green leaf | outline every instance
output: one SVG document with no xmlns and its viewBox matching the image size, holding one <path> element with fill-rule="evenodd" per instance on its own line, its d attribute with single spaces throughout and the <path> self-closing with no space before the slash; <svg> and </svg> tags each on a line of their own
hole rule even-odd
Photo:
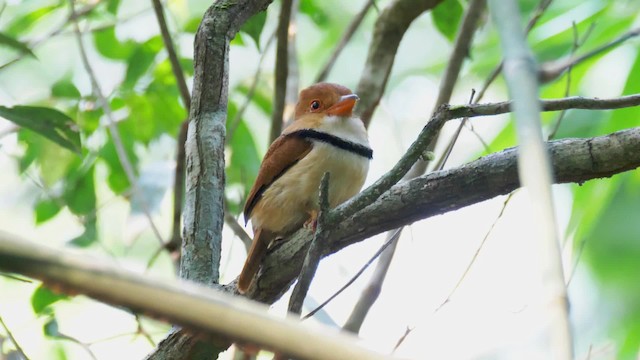
<svg viewBox="0 0 640 360">
<path fill-rule="evenodd" d="M 454 41 L 463 12 L 463 8 L 458 0 L 445 0 L 435 7 L 431 13 L 432 18 L 436 27 L 440 33 L 446 37 L 450 41 Z"/>
<path fill-rule="evenodd" d="M 238 183 L 243 185 L 245 190 L 245 196 L 249 191 L 258 172 L 260 165 L 261 159 L 255 142 L 253 136 L 244 122 L 240 121 L 229 143 L 231 156 L 226 171 L 228 184 Z M 235 116 L 236 107 L 234 103 L 229 102 L 229 114 L 228 118 L 231 119 Z"/>
<path fill-rule="evenodd" d="M 244 40 L 241 32 L 237 32 L 232 40 L 231 39 L 230 45 L 235 46 L 243 46 L 245 45 L 245 41 Z M 257 45 L 258 47 L 260 46 L 258 45 Z"/>
<path fill-rule="evenodd" d="M 129 189 L 130 184 L 118 157 L 112 138 L 109 136 L 109 140 L 99 152 L 99 157 L 105 161 L 109 169 L 109 173 L 107 178 L 107 182 L 109 186 L 114 193 L 119 194 Z M 132 166 L 136 168 L 138 160 L 133 150 L 134 144 L 131 134 L 127 132 L 121 131 L 121 135 L 124 147 Z M 122 130 L 127 129 L 124 127 L 118 126 Z"/>
<path fill-rule="evenodd" d="M 128 61 L 127 69 L 123 86 L 126 88 L 132 88 L 136 83 L 148 70 L 152 64 L 158 53 L 163 48 L 163 43 L 160 36 L 155 36 L 148 40 L 143 44 L 135 49 Z"/>
<path fill-rule="evenodd" d="M 96 218 L 93 216 L 88 218 L 84 225 L 85 229 L 83 233 L 77 237 L 71 239 L 68 243 L 71 245 L 79 247 L 87 247 L 95 243 L 98 239 Z"/>
<path fill-rule="evenodd" d="M 65 148 L 80 154 L 81 146 L 80 135 L 77 126 L 73 120 L 65 114 L 57 110 L 51 108 L 31 106 L 17 106 L 9 108 L 0 105 L 0 116 L 22 127 L 32 130 Z"/>
<path fill-rule="evenodd" d="M 260 47 L 260 36 L 264 27 L 266 21 L 267 13 L 266 11 L 261 11 L 254 15 L 241 27 L 240 31 L 248 34 L 255 42 L 259 50 Z"/>
<path fill-rule="evenodd" d="M 79 99 L 82 95 L 73 82 L 68 79 L 62 79 L 53 84 L 51 91 L 51 95 L 55 97 L 62 98 L 75 99 Z"/>
<path fill-rule="evenodd" d="M 71 172 L 65 182 L 65 191 L 63 195 L 63 198 L 69 209 L 73 213 L 79 215 L 86 215 L 96 211 L 96 198 L 94 180 L 94 166 L 89 167 L 91 168 L 85 170 L 81 169 L 75 172 Z"/>
<path fill-rule="evenodd" d="M 60 300 L 63 300 L 69 298 L 65 295 L 56 293 L 41 285 L 34 292 L 31 297 L 31 305 L 33 310 L 37 315 L 42 314 L 45 309 L 50 305 Z"/>
<path fill-rule="evenodd" d="M 604 124 L 604 125 L 600 130 L 604 133 L 610 133 L 622 129 L 640 126 L 640 106 L 636 106 L 615 110 L 612 114 L 610 121 Z M 627 79 L 623 92 L 623 94 L 635 94 L 640 93 L 640 52 L 636 54 L 635 61 L 630 70 Z"/>
<path fill-rule="evenodd" d="M 55 5 L 38 7 L 33 11 L 23 16 L 20 16 L 12 20 L 10 24 L 6 29 L 6 32 L 10 34 L 23 34 L 32 28 L 31 27 L 44 17 L 54 13 L 54 11 L 62 6 L 63 2 L 57 2 Z"/>
<path fill-rule="evenodd" d="M 43 329 L 44 334 L 47 336 L 55 338 L 60 337 L 59 326 L 55 317 L 52 317 L 49 321 L 44 324 Z"/>
<path fill-rule="evenodd" d="M 310 17 L 315 24 L 321 27 L 328 24 L 330 19 L 327 12 L 322 8 L 318 6 L 316 1 L 301 1 L 299 5 L 299 11 L 304 14 Z"/>
<path fill-rule="evenodd" d="M 42 199 L 36 204 L 35 211 L 36 218 L 35 219 L 36 224 L 40 224 L 45 222 L 49 220 L 59 213 L 61 206 L 53 199 Z"/>
<path fill-rule="evenodd" d="M 190 19 L 189 19 L 183 27 L 183 30 L 188 33 L 196 33 L 199 26 L 202 20 L 202 18 L 198 16 Z"/>
<path fill-rule="evenodd" d="M 36 58 L 35 54 L 32 51 L 27 44 L 16 39 L 4 33 L 0 33 L 0 45 L 3 45 L 13 49 L 21 53 L 24 53 Z"/>
<path fill-rule="evenodd" d="M 117 14 L 117 11 L 121 1 L 119 0 L 108 0 L 107 3 L 107 11 L 112 14 L 115 15 Z"/>
<path fill-rule="evenodd" d="M 96 48 L 100 54 L 110 59 L 121 60 L 129 58 L 138 45 L 133 41 L 129 40 L 121 43 L 117 38 L 115 32 L 115 27 L 110 27 L 103 30 L 94 32 L 94 41 Z"/>
</svg>

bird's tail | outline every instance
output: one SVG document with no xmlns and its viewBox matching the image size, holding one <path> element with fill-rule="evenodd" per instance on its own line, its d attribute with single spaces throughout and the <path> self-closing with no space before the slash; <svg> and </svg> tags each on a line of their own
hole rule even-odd
<svg viewBox="0 0 640 360">
<path fill-rule="evenodd" d="M 239 276 L 237 287 L 238 291 L 242 294 L 246 293 L 253 281 L 253 279 L 259 270 L 261 263 L 267 252 L 269 243 L 270 243 L 272 237 L 270 232 L 257 229 L 254 235 L 253 242 L 249 251 L 243 268 Z"/>
</svg>

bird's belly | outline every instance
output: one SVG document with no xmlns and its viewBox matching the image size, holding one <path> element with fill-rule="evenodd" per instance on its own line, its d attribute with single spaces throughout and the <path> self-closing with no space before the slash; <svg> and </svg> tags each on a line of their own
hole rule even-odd
<svg viewBox="0 0 640 360">
<path fill-rule="evenodd" d="M 315 143 L 311 152 L 288 170 L 267 189 L 253 211 L 252 220 L 254 228 L 260 227 L 281 235 L 285 235 L 301 227 L 308 218 L 311 211 L 318 209 L 318 197 L 320 181 L 325 172 L 330 172 L 329 187 L 329 201 L 332 208 L 347 200 L 358 193 L 365 181 L 369 165 L 369 159 L 323 143 Z"/>
</svg>

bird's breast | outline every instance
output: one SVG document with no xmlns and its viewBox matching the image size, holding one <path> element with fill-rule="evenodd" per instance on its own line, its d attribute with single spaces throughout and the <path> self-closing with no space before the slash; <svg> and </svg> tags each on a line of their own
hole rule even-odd
<svg viewBox="0 0 640 360">
<path fill-rule="evenodd" d="M 329 189 L 329 201 L 331 207 L 335 207 L 358 193 L 365 181 L 369 166 L 369 158 L 323 141 L 313 140 L 313 148 L 308 154 L 289 169 L 279 178 L 270 185 L 253 211 L 252 220 L 254 227 L 261 227 L 280 234 L 286 234 L 297 229 L 308 219 L 310 211 L 318 208 L 318 197 L 320 181 L 325 172 L 330 172 Z M 359 119 L 350 119 L 346 121 L 337 117 L 335 122 L 324 123 L 318 130 L 357 144 L 368 147 L 369 145 L 364 127 Z"/>
</svg>

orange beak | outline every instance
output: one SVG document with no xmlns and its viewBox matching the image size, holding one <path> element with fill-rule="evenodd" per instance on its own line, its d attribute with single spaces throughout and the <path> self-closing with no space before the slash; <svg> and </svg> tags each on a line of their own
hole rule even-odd
<svg viewBox="0 0 640 360">
<path fill-rule="evenodd" d="M 327 115 L 342 116 L 351 116 L 352 110 L 359 98 L 356 94 L 350 94 L 348 95 L 341 96 L 339 100 L 326 111 Z"/>
</svg>

